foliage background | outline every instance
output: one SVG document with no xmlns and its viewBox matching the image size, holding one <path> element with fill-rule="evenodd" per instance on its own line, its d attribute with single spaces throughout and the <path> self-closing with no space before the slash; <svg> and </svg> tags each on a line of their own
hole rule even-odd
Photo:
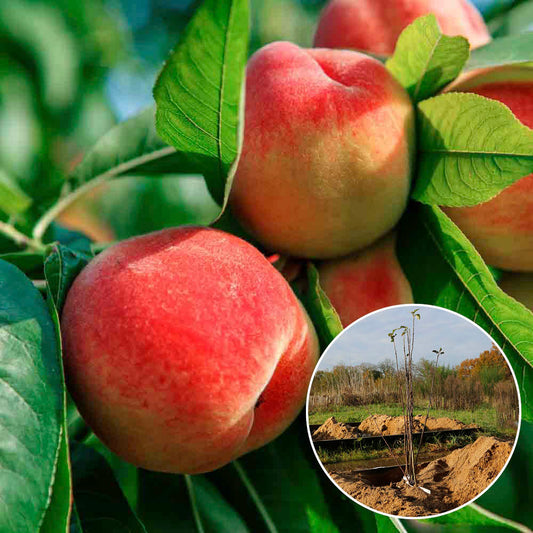
<svg viewBox="0 0 533 533">
<path fill-rule="evenodd" d="M 0 59 L 0 168 L 37 202 L 26 214 L 29 226 L 40 215 L 36 211 L 54 197 L 65 175 L 83 155 L 113 124 L 130 117 L 151 103 L 153 79 L 199 2 L 175 0 L 157 0 L 72 2 L 68 0 L 11 0 L 0 5 L 0 39 L 4 52 Z M 132 469 L 112 455 L 90 436 L 73 409 L 69 419 L 70 435 L 79 440 L 89 439 L 72 450 L 76 505 L 82 520 L 74 520 L 70 531 L 104 531 L 90 521 L 91 516 L 127 516 L 123 530 L 110 527 L 106 531 L 142 531 L 142 527 L 128 513 L 130 508 L 136 511 L 149 531 L 297 531 L 350 531 L 358 526 L 365 531 L 388 531 L 391 523 L 366 512 L 333 490 L 310 457 L 306 434 L 299 430 L 289 432 L 270 446 L 206 477 L 165 476 Z M 62 223 L 81 230 L 94 239 L 107 241 L 183 223 L 209 223 L 218 212 L 201 178 L 145 177 L 141 175 L 116 180 L 97 190 L 63 215 Z M 291 41 L 309 46 L 322 2 L 310 0 L 253 0 L 251 51 L 277 38 Z M 533 463 L 533 426 L 524 423 L 520 444 L 508 469 L 493 488 L 477 502 L 493 512 L 533 527 L 529 504 L 533 498 L 533 484 L 527 479 Z M 533 2 L 477 0 L 496 36 L 524 32 L 533 19 Z M 482 525 L 478 517 L 456 513 L 457 520 L 467 529 L 499 530 L 502 526 Z M 403 522 L 403 528 L 426 530 L 444 530 L 458 526 L 449 520 L 443 524 Z M 14 250 L 13 244 L 0 237 L 0 253 Z M 99 486 L 102 497 L 96 501 L 88 496 Z M 62 230 L 54 224 L 50 230 L 57 239 Z M 109 461 L 105 462 L 94 450 L 100 451 Z M 8 220 L 9 214 L 1 214 L 1 220 Z"/>
<path fill-rule="evenodd" d="M 18 12 L 8 17 L 1 15 L 0 33 L 8 44 L 8 52 L 0 63 L 0 165 L 23 185 L 37 182 L 55 184 L 112 125 L 131 117 L 153 103 L 152 90 L 153 82 L 165 59 L 200 2 L 196 0 L 126 0 L 78 2 L 43 0 L 27 1 L 13 0 Z M 164 177 L 147 179 L 141 176 L 112 181 L 62 216 L 65 224 L 84 230 L 91 237 L 103 240 L 118 239 L 164 227 L 191 222 L 208 223 L 216 212 L 216 206 L 207 193 L 203 180 Z M 325 0 L 251 0 L 252 18 L 250 53 L 267 43 L 276 40 L 288 40 L 303 46 L 310 46 L 318 17 Z M 477 6 L 488 16 L 495 36 L 527 31 L 533 17 L 532 3 L 509 0 L 476 0 Z M 17 29 L 21 19 L 28 16 L 32 19 L 25 33 Z M 513 17 L 505 11 L 515 3 L 521 8 Z M 31 24 L 40 25 L 39 38 L 31 35 Z M 135 201 L 124 204 L 123 199 L 134 195 Z"/>
</svg>

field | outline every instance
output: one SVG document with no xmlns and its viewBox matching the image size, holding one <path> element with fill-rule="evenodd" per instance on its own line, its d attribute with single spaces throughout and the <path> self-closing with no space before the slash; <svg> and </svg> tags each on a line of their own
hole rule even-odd
<svg viewBox="0 0 533 533">
<path fill-rule="evenodd" d="M 324 465 L 338 465 L 339 463 L 356 462 L 367 463 L 381 459 L 387 460 L 391 458 L 391 454 L 388 448 L 377 449 L 370 447 L 366 448 L 362 446 L 349 450 L 318 450 L 318 454 L 319 458 Z M 420 450 L 421 457 L 425 455 L 434 455 L 457 449 L 471 443 L 476 439 L 475 435 L 459 435 L 443 440 L 423 444 Z M 402 442 L 392 447 L 392 451 L 399 461 L 404 459 L 404 450 Z"/>
<path fill-rule="evenodd" d="M 423 359 L 416 363 L 406 356 L 404 366 L 400 367 L 387 360 L 376 365 L 365 363 L 353 366 L 342 365 L 318 372 L 312 385 L 309 403 L 309 424 L 321 424 L 312 435 L 319 458 L 331 477 L 345 492 L 374 509 L 402 516 L 426 516 L 452 509 L 465 503 L 489 485 L 499 473 L 510 455 L 518 425 L 518 399 L 514 382 L 506 362 L 494 345 L 476 358 L 464 360 L 454 367 L 439 365 L 438 354 L 435 363 Z M 426 431 L 424 442 L 417 436 Z M 358 423 L 357 427 L 345 426 L 346 423 Z"/>
<path fill-rule="evenodd" d="M 489 485 L 500 472 L 510 455 L 514 441 L 513 436 L 497 437 L 474 427 L 466 427 L 458 421 L 445 417 L 416 417 L 418 433 L 423 426 L 419 426 L 421 419 L 432 434 L 418 450 L 420 440 L 415 436 L 416 458 L 414 462 L 415 482 L 411 484 L 406 476 L 406 439 L 405 434 L 398 439 L 399 426 L 404 427 L 404 416 L 372 415 L 361 422 L 357 428 L 345 425 L 332 417 L 312 433 L 319 458 L 330 476 L 338 486 L 358 501 L 383 512 L 405 516 L 426 516 L 450 510 L 467 502 Z M 452 433 L 451 429 L 460 427 L 463 433 Z M 394 436 L 394 440 L 385 442 L 388 435 Z"/>
<path fill-rule="evenodd" d="M 474 423 L 478 425 L 488 434 L 500 437 L 512 437 L 516 432 L 516 424 L 510 425 L 506 427 L 502 427 L 498 420 L 498 414 L 496 408 L 490 405 L 485 404 L 470 410 L 431 409 L 431 416 L 436 417 L 447 417 L 455 419 L 468 424 Z M 374 404 L 355 406 L 344 406 L 340 405 L 328 410 L 320 411 L 315 412 L 309 415 L 309 424 L 321 424 L 330 417 L 334 417 L 338 422 L 349 423 L 359 422 L 371 415 L 377 413 L 386 413 L 392 416 L 398 416 L 402 415 L 402 408 L 401 404 L 390 404 L 374 403 Z M 427 406 L 425 405 L 415 405 L 415 414 L 424 414 Z"/>
</svg>

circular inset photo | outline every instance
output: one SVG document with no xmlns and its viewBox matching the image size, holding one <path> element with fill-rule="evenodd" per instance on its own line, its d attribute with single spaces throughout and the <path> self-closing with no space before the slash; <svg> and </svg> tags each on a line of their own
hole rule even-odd
<svg viewBox="0 0 533 533">
<path fill-rule="evenodd" d="M 399 305 L 374 312 L 352 323 L 328 346 L 314 372 L 307 398 L 307 411 L 309 436 L 317 459 L 330 479 L 339 489 L 358 503 L 374 511 L 388 515 L 415 518 L 429 517 L 453 511 L 476 499 L 495 482 L 507 464 L 513 452 L 520 426 L 520 399 L 515 376 L 503 352 L 491 337 L 472 321 L 458 314 L 439 307 L 424 305 Z"/>
</svg>

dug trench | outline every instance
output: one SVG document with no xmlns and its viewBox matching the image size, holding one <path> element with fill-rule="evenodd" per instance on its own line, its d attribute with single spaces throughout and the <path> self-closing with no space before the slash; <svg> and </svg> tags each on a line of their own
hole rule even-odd
<svg viewBox="0 0 533 533">
<path fill-rule="evenodd" d="M 419 466 L 417 474 L 418 487 L 410 487 L 402 478 L 400 469 L 384 469 L 380 472 L 329 471 L 329 474 L 338 486 L 355 499 L 373 509 L 394 515 L 412 517 L 430 516 L 454 509 L 468 502 L 480 494 L 496 478 L 503 468 L 512 450 L 512 442 L 489 436 L 480 436 L 472 443 L 449 454 Z M 419 488 L 430 490 L 429 494 Z"/>
</svg>

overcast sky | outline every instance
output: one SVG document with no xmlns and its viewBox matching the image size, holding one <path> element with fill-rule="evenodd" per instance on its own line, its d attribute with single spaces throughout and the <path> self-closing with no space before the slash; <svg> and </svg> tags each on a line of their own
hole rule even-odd
<svg viewBox="0 0 533 533">
<path fill-rule="evenodd" d="M 454 367 L 466 359 L 477 357 L 483 351 L 491 348 L 493 342 L 487 334 L 466 318 L 438 307 L 424 306 L 419 304 L 389 308 L 364 317 L 349 327 L 329 346 L 326 353 L 322 356 L 319 367 L 322 370 L 328 370 L 338 364 L 355 365 L 363 363 L 376 364 L 387 359 L 394 360 L 393 346 L 388 337 L 389 332 L 402 325 L 411 327 L 412 323 L 411 311 L 418 308 L 422 319 L 415 321 L 415 344 L 413 361 L 416 362 L 423 358 L 434 360 L 433 349 L 444 348 L 445 354 L 439 358 L 439 364 Z M 398 335 L 396 344 L 400 355 L 402 344 Z"/>
</svg>

